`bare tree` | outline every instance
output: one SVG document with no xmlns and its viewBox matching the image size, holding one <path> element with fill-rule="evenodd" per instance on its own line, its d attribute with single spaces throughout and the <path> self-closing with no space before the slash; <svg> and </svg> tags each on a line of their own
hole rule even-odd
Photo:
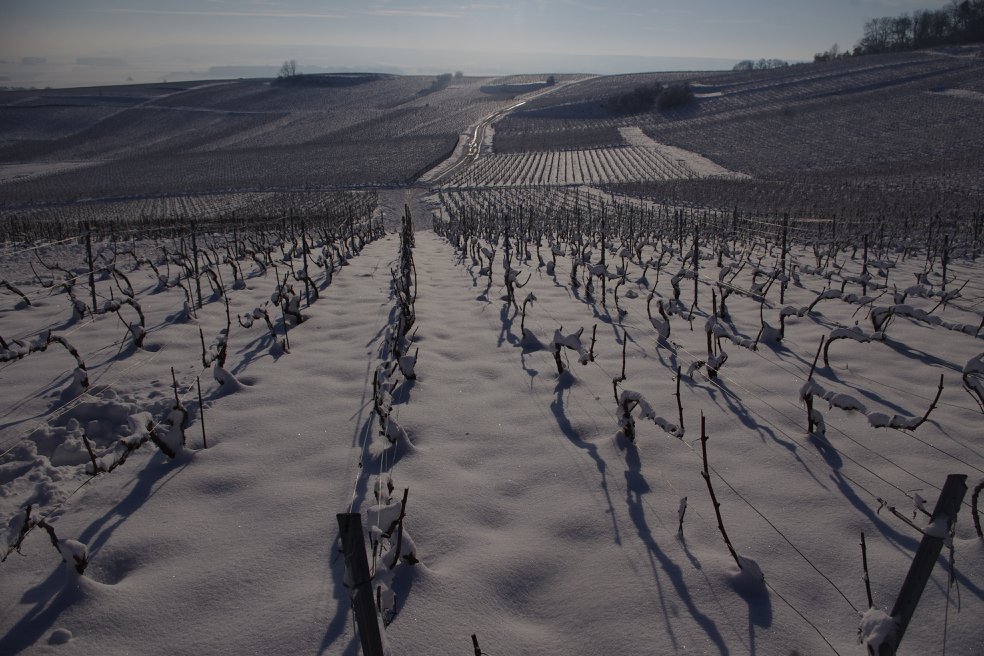
<svg viewBox="0 0 984 656">
<path fill-rule="evenodd" d="M 297 74 L 297 64 L 296 60 L 293 59 L 284 61 L 280 68 L 278 76 L 279 79 L 285 79 L 295 77 Z"/>
</svg>

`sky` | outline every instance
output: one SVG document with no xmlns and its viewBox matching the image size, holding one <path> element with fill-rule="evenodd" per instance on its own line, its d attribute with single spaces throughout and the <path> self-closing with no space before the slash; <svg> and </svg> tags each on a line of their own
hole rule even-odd
<svg viewBox="0 0 984 656">
<path fill-rule="evenodd" d="M 386 1 L 246 0 L 0 0 L 0 61 L 8 83 L 21 72 L 12 64 L 38 72 L 60 67 L 62 74 L 123 76 L 201 71 L 213 66 L 271 66 L 292 57 L 302 66 L 392 67 L 413 72 L 464 68 L 458 62 L 479 70 L 508 66 L 528 69 L 498 72 L 540 72 L 564 65 L 563 55 L 571 55 L 570 66 L 590 67 L 592 58 L 601 66 L 631 69 L 651 63 L 681 64 L 678 68 L 693 67 L 695 57 L 720 66 L 742 59 L 775 58 L 801 62 L 836 43 L 849 49 L 860 37 L 866 19 L 949 4 L 944 0 L 619 0 L 489 0 L 482 2 L 427 0 Z M 83 59 L 93 57 L 114 57 L 116 61 Z"/>
</svg>

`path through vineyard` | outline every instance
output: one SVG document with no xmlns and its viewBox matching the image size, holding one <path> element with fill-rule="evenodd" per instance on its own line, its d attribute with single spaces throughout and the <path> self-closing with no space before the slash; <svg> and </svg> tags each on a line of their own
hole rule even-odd
<svg viewBox="0 0 984 656">
<path fill-rule="evenodd" d="M 745 641 L 745 618 L 726 611 L 719 602 L 720 586 L 688 563 L 685 549 L 675 537 L 672 512 L 659 513 L 645 503 L 645 475 L 639 462 L 627 466 L 613 443 L 614 425 L 597 425 L 598 398 L 608 390 L 557 381 L 552 356 L 544 352 L 524 357 L 517 345 L 520 322 L 499 298 L 502 292 L 495 284 L 488 299 L 462 266 L 454 264 L 454 251 L 432 233 L 418 233 L 415 254 L 418 272 L 419 378 L 398 418 L 412 430 L 419 450 L 395 466 L 395 484 L 410 487 L 409 522 L 423 557 L 405 612 L 387 633 L 394 644 L 431 644 L 429 654 L 461 653 L 469 633 L 476 632 L 490 653 L 668 653 L 686 648 L 708 653 L 724 653 Z M 447 641 L 428 640 L 436 631 L 453 630 Z M 456 616 L 456 627 L 447 627 L 445 617 Z"/>
</svg>

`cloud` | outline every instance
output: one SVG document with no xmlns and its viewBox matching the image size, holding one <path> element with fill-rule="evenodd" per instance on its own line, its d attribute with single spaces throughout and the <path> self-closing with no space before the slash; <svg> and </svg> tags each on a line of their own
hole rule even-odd
<svg viewBox="0 0 984 656">
<path fill-rule="evenodd" d="M 369 11 L 369 15 L 381 17 L 412 17 L 435 18 L 448 18 L 457 19 L 464 18 L 464 14 L 459 13 L 443 12 L 424 10 L 409 10 L 387 9 Z"/>
<path fill-rule="evenodd" d="M 851 0 L 851 5 L 855 7 L 860 7 L 869 8 L 880 11 L 897 13 L 925 8 L 928 5 L 944 6 L 946 3 L 940 0 L 933 1 L 919 0 Z"/>
<path fill-rule="evenodd" d="M 184 16 L 268 18 L 278 18 L 293 19 L 297 18 L 312 19 L 340 19 L 347 18 L 343 15 L 337 14 L 269 10 L 245 11 L 223 10 L 178 10 L 156 9 L 112 8 L 110 9 L 93 9 L 92 11 L 103 13 L 137 15 L 161 15 Z"/>
<path fill-rule="evenodd" d="M 511 4 L 501 3 L 497 4 L 489 3 L 471 3 L 467 4 L 462 4 L 450 5 L 449 8 L 455 12 L 482 11 L 506 11 L 512 9 Z"/>
</svg>

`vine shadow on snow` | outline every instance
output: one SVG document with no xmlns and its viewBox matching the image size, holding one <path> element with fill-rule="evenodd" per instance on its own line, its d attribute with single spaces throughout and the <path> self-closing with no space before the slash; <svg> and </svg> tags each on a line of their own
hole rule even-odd
<svg viewBox="0 0 984 656">
<path fill-rule="evenodd" d="M 564 393 L 575 385 L 577 380 L 568 370 L 559 376 L 554 390 L 555 396 L 550 405 L 550 409 L 563 435 L 575 446 L 584 450 L 593 461 L 601 477 L 600 486 L 605 496 L 608 507 L 608 513 L 612 520 L 615 544 L 621 545 L 621 538 L 607 480 L 607 466 L 604 460 L 599 454 L 597 446 L 582 439 L 580 434 L 567 417 L 564 400 Z"/>
<path fill-rule="evenodd" d="M 726 412 L 737 417 L 744 426 L 757 433 L 764 442 L 768 439 L 787 450 L 818 485 L 825 490 L 830 488 L 816 476 L 803 458 L 799 454 L 798 445 L 795 441 L 782 439 L 770 426 L 758 422 L 751 411 L 746 407 L 743 399 L 725 386 L 724 380 L 714 378 L 709 384 L 708 395 L 714 403 L 721 408 L 716 391 L 720 391 L 720 395 L 727 406 Z"/>
<path fill-rule="evenodd" d="M 12 656 L 36 645 L 47 631 L 57 622 L 62 612 L 80 600 L 83 593 L 77 590 L 66 587 L 68 574 L 63 564 L 59 564 L 44 581 L 26 591 L 21 599 L 22 603 L 35 603 L 34 607 L 11 628 L 0 640 L 0 653 Z"/>
<path fill-rule="evenodd" d="M 337 527 L 332 540 L 334 555 L 330 560 L 330 568 L 334 584 L 332 588 L 336 608 L 334 616 L 328 621 L 326 631 L 319 649 L 319 654 L 325 654 L 337 642 L 344 639 L 349 616 L 352 616 L 351 609 L 351 602 L 347 588 L 340 583 L 344 578 L 345 569 L 344 560 L 341 550 L 340 536 Z M 357 656 L 360 652 L 360 644 L 354 629 L 347 645 L 341 653 L 349 656 Z"/>
<path fill-rule="evenodd" d="M 851 487 L 852 482 L 842 473 L 843 461 L 838 451 L 825 435 L 811 433 L 808 438 L 831 468 L 831 479 L 836 485 L 839 491 L 860 514 L 876 527 L 880 535 L 891 543 L 908 558 L 918 549 L 919 541 L 913 536 L 902 533 L 883 519 L 877 509 L 873 510 Z M 969 591 L 980 599 L 984 599 L 984 590 L 957 568 L 952 575 L 963 585 L 964 590 Z M 937 559 L 939 566 L 950 572 L 947 554 L 944 551 Z"/>
<path fill-rule="evenodd" d="M 33 603 L 34 607 L 21 618 L 0 641 L 0 654 L 16 654 L 36 644 L 57 621 L 63 611 L 84 598 L 83 590 L 67 588 L 65 567 L 60 563 L 45 580 L 25 592 L 21 599 L 21 603 Z M 126 497 L 82 532 L 77 539 L 89 546 L 90 564 L 97 559 L 99 550 L 116 530 L 169 480 L 182 471 L 188 460 L 177 463 L 168 463 L 163 455 L 158 452 L 151 459 L 137 474 L 135 484 Z"/>
<path fill-rule="evenodd" d="M 626 502 L 629 515 L 635 525 L 637 533 L 646 548 L 653 574 L 653 578 L 657 585 L 665 620 L 665 628 L 675 648 L 680 649 L 673 631 L 671 611 L 667 609 L 659 574 L 663 572 L 670 578 L 677 599 L 683 602 L 694 621 L 699 625 L 721 654 L 728 654 L 729 650 L 713 619 L 703 614 L 695 604 L 689 592 L 681 569 L 659 546 L 646 519 L 643 497 L 651 489 L 642 471 L 642 464 L 638 449 L 634 443 L 629 443 L 620 431 L 616 438 L 616 443 L 625 453 Z M 764 617 L 759 615 L 756 620 L 763 621 Z M 750 609 L 750 625 L 752 622 L 752 613 Z M 768 614 L 771 625 L 771 609 Z"/>
</svg>

